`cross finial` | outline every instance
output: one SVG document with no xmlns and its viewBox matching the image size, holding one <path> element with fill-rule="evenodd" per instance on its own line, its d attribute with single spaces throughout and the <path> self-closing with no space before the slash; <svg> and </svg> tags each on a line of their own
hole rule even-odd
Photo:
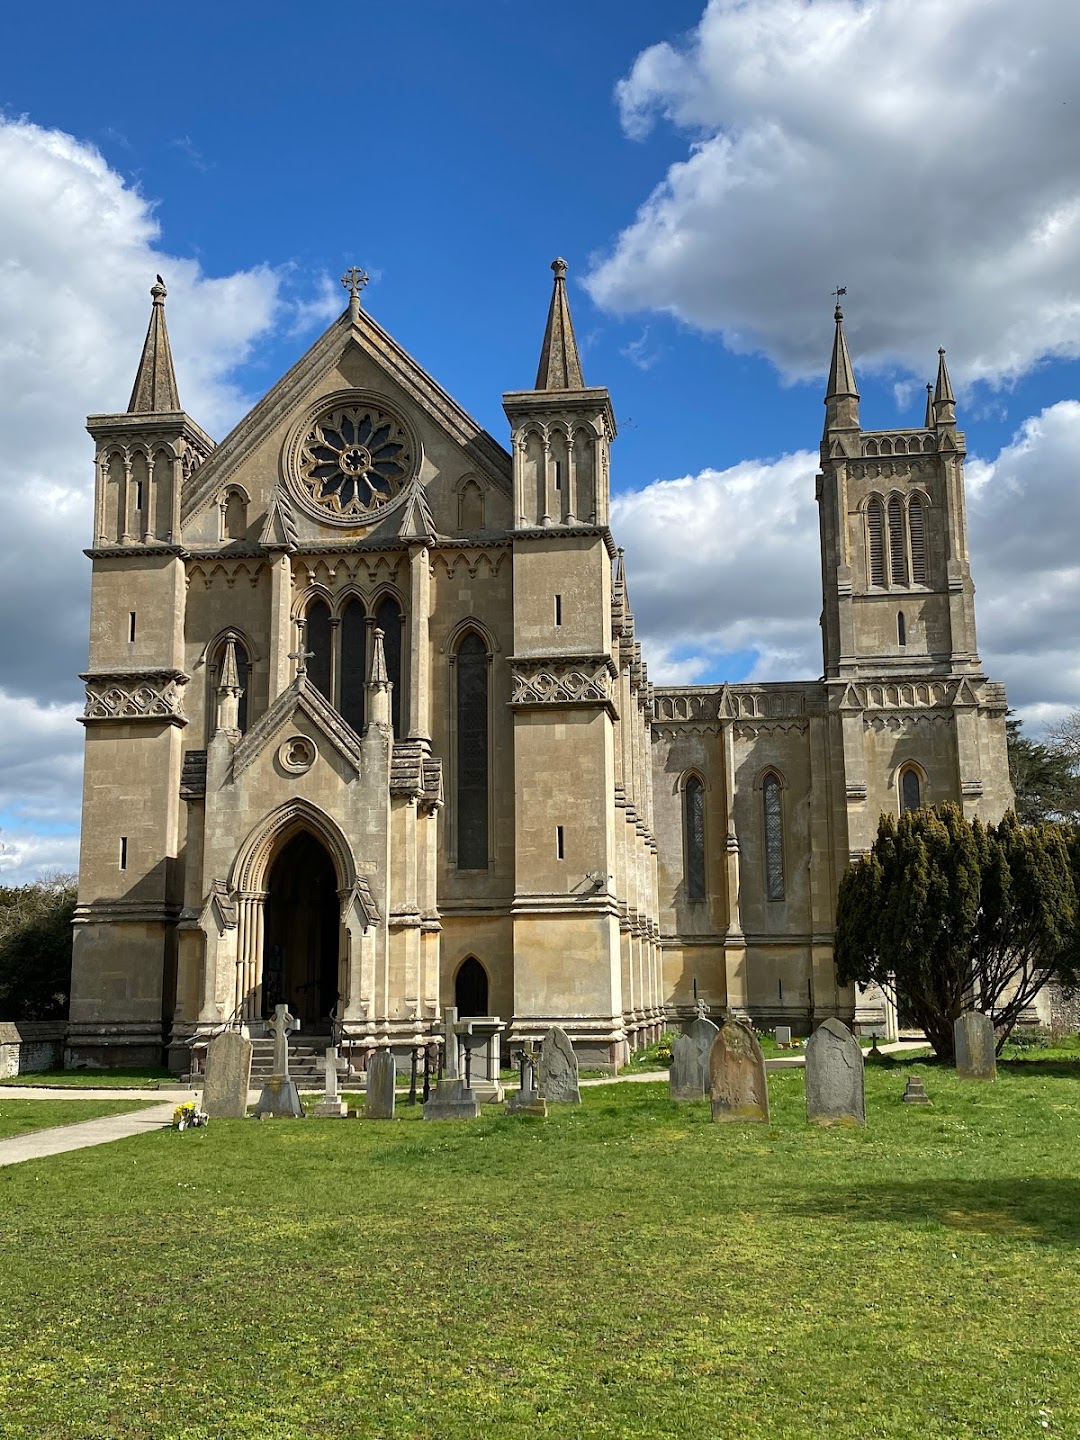
<svg viewBox="0 0 1080 1440">
<path fill-rule="evenodd" d="M 296 678 L 300 678 L 306 675 L 306 661 L 310 658 L 314 658 L 315 652 L 306 650 L 307 620 L 298 620 L 299 640 L 297 651 L 289 652 L 287 658 L 297 661 Z"/>
<path fill-rule="evenodd" d="M 836 301 L 835 310 L 835 318 L 842 318 L 842 314 L 840 306 L 840 299 L 848 293 L 846 287 L 839 286 L 831 293 Z"/>
<path fill-rule="evenodd" d="M 342 285 L 350 294 L 349 304 L 350 316 L 355 319 L 359 313 L 359 301 L 360 293 L 369 281 L 369 276 L 360 268 L 354 265 L 347 270 L 341 278 Z"/>
</svg>

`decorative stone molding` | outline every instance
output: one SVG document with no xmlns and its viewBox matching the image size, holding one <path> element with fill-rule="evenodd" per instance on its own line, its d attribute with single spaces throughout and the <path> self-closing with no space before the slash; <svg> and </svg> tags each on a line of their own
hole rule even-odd
<svg viewBox="0 0 1080 1440">
<path fill-rule="evenodd" d="M 317 757 L 317 748 L 309 736 L 293 735 L 282 742 L 277 751 L 278 762 L 287 773 L 294 775 L 304 774 L 312 767 Z"/>
<path fill-rule="evenodd" d="M 86 685 L 86 706 L 80 720 L 83 724 L 98 721 L 153 721 L 185 726 L 188 722 L 183 710 L 182 688 L 190 678 L 180 670 L 150 668 L 137 670 L 90 673 L 79 675 Z"/>
<path fill-rule="evenodd" d="M 562 705 L 614 705 L 614 683 L 617 672 L 607 656 L 566 656 L 537 659 L 511 658 L 512 706 L 518 708 L 549 704 Z"/>
</svg>

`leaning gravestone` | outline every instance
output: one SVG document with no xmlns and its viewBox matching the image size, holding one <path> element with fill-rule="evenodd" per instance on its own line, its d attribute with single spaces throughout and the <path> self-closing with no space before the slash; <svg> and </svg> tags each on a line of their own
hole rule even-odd
<svg viewBox="0 0 1080 1440">
<path fill-rule="evenodd" d="M 672 1060 L 669 1072 L 669 1095 L 671 1100 L 681 1103 L 701 1100 L 708 1091 L 706 1080 L 707 1071 L 703 1064 L 700 1047 L 690 1035 L 684 1034 L 677 1038 L 672 1047 Z"/>
<path fill-rule="evenodd" d="M 580 1103 L 577 1060 L 568 1036 L 560 1027 L 554 1026 L 547 1031 L 541 1045 L 538 1084 L 539 1095 L 551 1103 Z"/>
<path fill-rule="evenodd" d="M 955 1063 L 957 1075 L 962 1079 L 992 1081 L 996 1079 L 996 1055 L 994 1027 L 988 1016 L 979 1012 L 968 1012 L 960 1016 L 954 1024 Z"/>
<path fill-rule="evenodd" d="M 807 1118 L 809 1122 L 821 1125 L 865 1125 L 865 1094 L 864 1059 L 860 1045 L 848 1028 L 834 1017 L 824 1021 L 813 1033 L 807 1043 L 805 1055 L 805 1083 Z"/>
<path fill-rule="evenodd" d="M 246 1114 L 252 1062 L 253 1045 L 248 1039 L 236 1031 L 226 1031 L 212 1037 L 208 1045 L 201 1107 L 210 1118 L 244 1118 Z"/>
<path fill-rule="evenodd" d="M 364 1117 L 368 1119 L 393 1119 L 395 1112 L 395 1095 L 396 1067 L 393 1055 L 388 1051 L 378 1051 L 368 1063 Z"/>
<path fill-rule="evenodd" d="M 769 1121 L 769 1107 L 764 1060 L 760 1045 L 750 1028 L 741 1022 L 729 1019 L 720 1030 L 710 1050 L 710 1069 L 712 1120 L 717 1122 L 738 1121 Z"/>
</svg>

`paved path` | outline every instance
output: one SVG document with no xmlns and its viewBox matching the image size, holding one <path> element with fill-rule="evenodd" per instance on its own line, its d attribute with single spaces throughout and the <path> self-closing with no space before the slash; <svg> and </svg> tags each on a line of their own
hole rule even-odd
<svg viewBox="0 0 1080 1440">
<path fill-rule="evenodd" d="M 0 1141 L 0 1167 L 92 1146 L 158 1129 L 171 1123 L 176 1102 L 173 1098 L 166 1103 L 152 1105 L 143 1110 L 108 1116 L 42 1130 Z M 47 1091 L 47 1098 L 55 1098 L 56 1091 Z M 108 1092 L 108 1098 L 117 1098 L 117 1091 Z"/>
</svg>

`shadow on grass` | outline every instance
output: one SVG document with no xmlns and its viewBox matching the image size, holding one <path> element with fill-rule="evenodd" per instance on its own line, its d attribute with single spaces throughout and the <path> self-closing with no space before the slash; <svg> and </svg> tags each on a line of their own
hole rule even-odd
<svg viewBox="0 0 1080 1440">
<path fill-rule="evenodd" d="M 858 1190 L 836 1190 L 792 1199 L 787 1208 L 794 1213 L 813 1219 L 841 1218 L 848 1222 L 916 1226 L 933 1221 L 948 1229 L 1014 1240 L 1030 1240 L 1061 1247 L 1080 1246 L 1080 1181 L 1070 1178 L 1016 1177 L 991 1181 L 940 1180 L 871 1186 Z"/>
<path fill-rule="evenodd" d="M 1048 1077 L 1076 1079 L 1080 1077 L 1080 1059 L 1053 1058 L 1046 1059 L 1033 1056 L 1029 1058 L 1020 1058 L 998 1059 L 997 1064 L 999 1070 L 1022 1075 L 1026 1078 L 1044 1076 Z"/>
</svg>

